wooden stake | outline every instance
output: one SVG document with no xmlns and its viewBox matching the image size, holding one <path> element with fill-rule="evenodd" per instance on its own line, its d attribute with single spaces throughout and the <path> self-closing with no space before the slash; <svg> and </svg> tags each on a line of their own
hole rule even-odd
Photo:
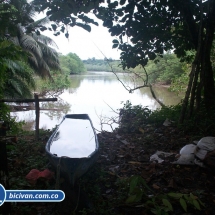
<svg viewBox="0 0 215 215">
<path fill-rule="evenodd" d="M 40 112 L 39 101 L 38 94 L 35 93 L 34 95 L 35 101 L 35 110 L 36 118 L 35 122 L 36 120 L 35 124 L 36 122 L 35 127 L 35 139 L 38 140 L 39 138 L 39 124 Z"/>
</svg>

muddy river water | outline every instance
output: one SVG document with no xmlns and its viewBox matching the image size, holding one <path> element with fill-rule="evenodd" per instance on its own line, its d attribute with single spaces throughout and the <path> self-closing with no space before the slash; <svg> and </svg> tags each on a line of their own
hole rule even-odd
<svg viewBox="0 0 215 215">
<path fill-rule="evenodd" d="M 138 105 L 147 106 L 151 109 L 158 109 L 160 106 L 153 98 L 148 88 L 142 88 L 134 91 L 133 93 L 129 93 L 117 79 L 113 73 L 105 72 L 89 72 L 82 75 L 71 75 L 71 86 L 60 95 L 57 102 L 48 102 L 39 104 L 41 108 L 40 115 L 40 128 L 49 129 L 53 128 L 61 122 L 64 115 L 67 114 L 80 114 L 85 113 L 89 115 L 92 121 L 94 126 L 98 131 L 105 130 L 111 131 L 111 127 L 108 123 L 110 118 L 117 117 L 120 108 L 122 108 L 124 103 L 128 100 L 134 105 Z M 180 99 L 178 96 L 171 92 L 170 93 L 166 87 L 154 87 L 155 94 L 165 105 L 171 105 L 179 103 Z M 30 110 L 32 111 L 16 112 L 10 113 L 18 120 L 25 120 L 26 122 L 25 129 L 30 130 L 34 130 L 35 126 L 35 110 Z M 118 74 L 120 78 L 125 84 L 127 86 L 133 87 L 133 83 L 130 82 L 126 76 L 122 74 Z M 112 128 L 118 127 L 117 124 L 112 124 Z M 47 109 L 49 110 L 42 110 Z"/>
</svg>

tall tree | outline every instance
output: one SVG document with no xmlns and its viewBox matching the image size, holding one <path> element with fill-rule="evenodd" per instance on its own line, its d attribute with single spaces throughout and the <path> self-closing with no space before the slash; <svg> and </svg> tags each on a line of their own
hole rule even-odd
<svg viewBox="0 0 215 215">
<path fill-rule="evenodd" d="M 108 5 L 104 7 L 100 7 L 96 12 L 97 17 L 104 21 L 103 25 L 107 27 L 112 36 L 114 36 L 118 39 L 113 40 L 113 48 L 117 48 L 121 50 L 121 59 L 124 67 L 134 67 L 139 64 L 146 66 L 148 59 L 154 60 L 157 55 L 161 55 L 166 51 L 171 49 L 174 50 L 178 57 L 185 57 L 186 51 L 194 49 L 196 53 L 192 66 L 192 70 L 190 74 L 190 79 L 184 101 L 181 119 L 183 121 L 189 97 L 192 110 L 195 102 L 197 106 L 200 104 L 202 90 L 204 95 L 204 103 L 208 111 L 215 106 L 214 93 L 214 78 L 211 63 L 211 51 L 215 30 L 215 0 L 189 0 L 185 1 L 181 0 L 176 1 L 174 0 L 128 0 L 130 1 L 121 0 L 119 1 L 107 1 Z"/>
<path fill-rule="evenodd" d="M 29 63 L 37 74 L 43 77 L 47 77 L 51 78 L 50 71 L 50 69 L 55 70 L 60 70 L 60 66 L 58 58 L 58 54 L 57 51 L 49 46 L 50 45 L 57 47 L 56 43 L 50 38 L 41 34 L 38 35 L 34 32 L 28 33 L 24 30 L 27 29 L 19 24 L 17 26 L 17 36 L 15 37 L 11 37 L 10 40 L 14 42 L 14 44 L 21 46 L 28 54 L 28 61 Z"/>
<path fill-rule="evenodd" d="M 18 10 L 15 6 L 11 4 L 11 1 L 2 1 L 0 5 L 0 23 L 1 27 L 0 36 L 0 68 L 1 66 L 0 73 L 0 98 L 9 97 L 30 97 L 32 88 L 34 88 L 34 81 L 32 77 L 31 69 L 29 67 L 26 63 L 27 59 L 27 54 L 19 47 L 15 45 L 10 41 L 7 41 L 9 37 L 16 34 L 15 28 L 16 30 L 17 21 L 19 18 L 18 14 L 19 14 Z"/>
<path fill-rule="evenodd" d="M 8 48 L 14 49 L 10 42 L 13 42 L 16 45 L 20 47 L 23 50 L 22 57 L 17 54 L 19 53 L 14 51 L 14 54 L 18 55 L 16 61 L 11 59 L 11 55 L 7 55 L 7 52 L 4 51 L 5 57 L 0 59 L 1 63 L 6 66 L 4 67 L 6 72 L 5 71 L 4 81 L 2 95 L 5 97 L 30 97 L 31 95 L 32 87 L 34 86 L 32 69 L 39 75 L 43 77 L 50 77 L 50 69 L 55 70 L 53 69 L 59 70 L 60 68 L 58 57 L 58 53 L 51 47 L 57 47 L 54 41 L 48 37 L 41 35 L 38 29 L 42 27 L 42 28 L 46 28 L 43 25 L 50 21 L 46 18 L 36 21 L 34 21 L 35 13 L 34 6 L 30 3 L 25 0 L 10 0 L 6 1 L 2 1 L 0 5 L 0 16 L 1 32 L 0 30 L 1 44 L 0 44 L 4 49 L 5 44 L 9 44 Z M 9 42 L 5 41 L 6 40 L 11 41 Z M 19 49 L 17 46 L 17 51 Z M 31 67 L 30 69 L 29 64 Z"/>
<path fill-rule="evenodd" d="M 60 57 L 60 61 L 62 69 L 63 72 L 69 74 L 79 74 L 87 71 L 86 70 L 86 69 L 83 63 L 79 57 L 80 56 L 78 56 L 74 53 L 69 53 L 66 55 L 61 55 Z"/>
<path fill-rule="evenodd" d="M 121 50 L 121 58 L 123 67 L 126 68 L 134 67 L 139 64 L 145 66 L 149 59 L 154 60 L 156 56 L 161 55 L 168 50 L 174 50 L 178 57 L 184 57 L 187 50 L 196 50 L 196 55 L 193 64 L 189 83 L 185 97 L 182 114 L 182 121 L 190 97 L 191 110 L 195 104 L 199 106 L 201 98 L 201 91 L 204 95 L 204 103 L 208 110 L 215 106 L 214 93 L 214 80 L 210 57 L 212 44 L 214 38 L 215 24 L 215 0 L 146 0 L 125 0 L 115 1 L 107 0 L 105 5 L 99 4 L 105 1 L 93 0 L 76 1 L 34 0 L 38 11 L 48 9 L 47 13 L 53 21 L 61 21 L 66 25 L 74 26 L 77 22 L 78 18 L 83 18 L 84 24 L 93 23 L 93 21 L 87 19 L 84 13 L 87 13 L 94 8 L 93 12 L 98 18 L 103 20 L 103 25 L 108 28 L 111 35 L 117 38 L 113 42 L 113 48 L 117 48 Z M 60 29 L 63 33 L 65 29 L 64 26 Z"/>
<path fill-rule="evenodd" d="M 11 0 L 10 3 L 17 11 L 17 22 L 15 27 L 11 29 L 8 29 L 9 33 L 12 31 L 12 37 L 9 39 L 15 43 L 15 44 L 20 46 L 27 52 L 29 57 L 28 60 L 31 66 L 37 74 L 43 77 L 47 77 L 47 76 L 51 78 L 50 73 L 50 69 L 58 70 L 60 69 L 58 57 L 58 54 L 54 48 L 58 48 L 57 47 L 56 43 L 50 38 L 46 36 L 42 35 L 38 29 L 46 29 L 45 25 L 51 21 L 46 17 L 36 21 L 33 20 L 36 18 L 36 14 L 35 7 L 32 3 L 29 3 L 25 0 Z"/>
<path fill-rule="evenodd" d="M 1 85 L 0 90 L 0 97 L 5 98 L 16 98 L 31 97 L 31 91 L 35 86 L 32 74 L 32 71 L 26 63 L 27 56 L 25 52 L 19 47 L 14 45 L 14 44 L 9 41 L 0 39 L 0 81 Z"/>
</svg>

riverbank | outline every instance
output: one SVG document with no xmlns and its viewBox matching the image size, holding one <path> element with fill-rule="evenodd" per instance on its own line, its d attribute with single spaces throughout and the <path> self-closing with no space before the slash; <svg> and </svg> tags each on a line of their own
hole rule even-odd
<svg viewBox="0 0 215 215">
<path fill-rule="evenodd" d="M 64 190 L 66 194 L 65 200 L 60 203 L 22 203 L 12 204 L 12 214 L 42 214 L 69 214 L 94 214 L 102 215 L 147 214 L 164 214 L 183 214 L 187 213 L 196 215 L 201 214 L 212 214 L 215 209 L 214 198 L 215 191 L 214 184 L 214 172 L 212 168 L 203 168 L 196 165 L 175 165 L 171 163 L 176 159 L 176 155 L 183 146 L 201 138 L 199 135 L 185 133 L 174 125 L 170 126 L 149 124 L 136 131 L 129 133 L 124 133 L 119 129 L 112 132 L 101 132 L 98 136 L 100 146 L 99 157 L 92 169 L 79 180 L 75 190 L 71 190 L 67 184 L 61 179 L 60 189 Z M 42 171 L 48 167 L 50 171 L 54 171 L 48 164 L 44 148 L 46 142 L 52 131 L 48 130 L 42 132 L 39 142 L 34 140 L 34 133 L 30 132 L 26 132 L 18 137 L 18 141 L 14 148 L 9 150 L 9 171 L 10 189 L 54 189 L 56 184 L 55 178 L 48 180 L 41 178 L 34 184 L 31 183 L 25 178 L 31 169 L 37 169 Z M 161 163 L 150 161 L 150 156 L 154 154 L 158 150 L 174 154 L 168 157 L 161 157 L 164 161 Z"/>
</svg>

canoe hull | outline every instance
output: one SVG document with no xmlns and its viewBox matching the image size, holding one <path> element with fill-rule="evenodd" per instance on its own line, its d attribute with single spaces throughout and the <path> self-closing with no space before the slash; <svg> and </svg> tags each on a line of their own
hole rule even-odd
<svg viewBox="0 0 215 215">
<path fill-rule="evenodd" d="M 60 171 L 60 174 L 64 176 L 68 181 L 69 179 L 69 183 L 73 186 L 80 177 L 88 171 L 91 166 L 95 163 L 98 157 L 98 153 L 99 145 L 96 133 L 91 120 L 87 114 L 66 114 L 61 123 L 67 118 L 74 119 L 80 119 L 89 120 L 90 123 L 92 127 L 94 133 L 95 143 L 96 143 L 95 150 L 88 157 L 74 158 L 67 157 L 63 156 L 59 157 L 55 155 L 50 152 L 50 147 L 53 141 L 53 139 L 58 130 L 61 124 L 58 127 L 51 136 L 48 141 L 45 148 L 47 156 L 48 156 L 50 162 L 57 170 L 57 172 Z"/>
</svg>

